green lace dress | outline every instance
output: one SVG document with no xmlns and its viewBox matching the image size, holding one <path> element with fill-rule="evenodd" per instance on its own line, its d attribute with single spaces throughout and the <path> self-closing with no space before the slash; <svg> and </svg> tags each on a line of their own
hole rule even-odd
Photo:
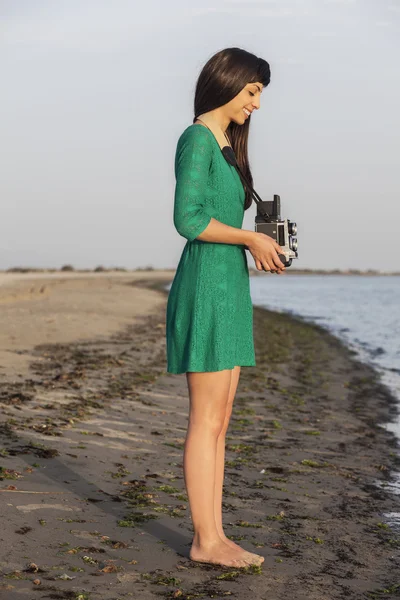
<svg viewBox="0 0 400 600">
<path fill-rule="evenodd" d="M 195 238 L 206 228 L 212 217 L 225 224 L 238 228 L 243 226 L 245 192 L 239 176 L 235 168 L 227 163 L 212 132 L 202 124 L 192 124 L 185 129 L 178 140 L 175 159 L 175 172 L 176 182 L 173 219 L 175 227 L 180 235 L 187 239 L 178 264 L 168 297 L 166 316 L 167 372 L 177 374 L 189 371 L 207 372 L 231 369 L 235 366 L 255 366 L 253 334 L 253 308 L 250 293 L 248 268 L 244 245 L 205 242 Z"/>
</svg>

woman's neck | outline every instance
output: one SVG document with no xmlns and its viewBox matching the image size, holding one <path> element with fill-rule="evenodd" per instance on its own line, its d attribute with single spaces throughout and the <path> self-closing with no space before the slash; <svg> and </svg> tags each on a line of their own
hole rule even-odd
<svg viewBox="0 0 400 600">
<path fill-rule="evenodd" d="M 212 132 L 217 140 L 221 148 L 225 146 L 230 143 L 226 133 L 226 128 L 224 129 L 221 125 L 220 120 L 213 115 L 213 111 L 211 111 L 198 116 L 198 120 L 208 127 Z"/>
<path fill-rule="evenodd" d="M 221 113 L 220 109 L 218 108 L 198 116 L 205 121 L 213 123 L 221 129 L 223 133 L 225 133 L 230 123 L 230 119 L 225 115 Z"/>
</svg>

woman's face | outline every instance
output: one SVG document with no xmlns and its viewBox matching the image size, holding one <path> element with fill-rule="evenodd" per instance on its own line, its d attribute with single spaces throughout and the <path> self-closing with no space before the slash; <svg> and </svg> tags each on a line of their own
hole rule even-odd
<svg viewBox="0 0 400 600">
<path fill-rule="evenodd" d="M 249 83 L 229 102 L 225 105 L 226 113 L 230 120 L 240 125 L 244 124 L 248 117 L 254 109 L 259 109 L 260 105 L 260 97 L 263 88 L 263 84 L 259 82 Z"/>
</svg>

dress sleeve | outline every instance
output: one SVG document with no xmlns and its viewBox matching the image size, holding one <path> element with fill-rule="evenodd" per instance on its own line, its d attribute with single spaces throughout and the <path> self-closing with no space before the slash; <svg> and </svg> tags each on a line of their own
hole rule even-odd
<svg viewBox="0 0 400 600">
<path fill-rule="evenodd" d="M 179 234 L 190 241 L 194 240 L 207 226 L 211 219 L 211 215 L 207 214 L 205 207 L 205 200 L 207 183 L 212 156 L 212 142 L 209 132 L 202 126 L 188 128 L 183 132 L 178 141 L 175 159 L 175 172 L 176 182 L 174 202 L 174 225 Z"/>
</svg>

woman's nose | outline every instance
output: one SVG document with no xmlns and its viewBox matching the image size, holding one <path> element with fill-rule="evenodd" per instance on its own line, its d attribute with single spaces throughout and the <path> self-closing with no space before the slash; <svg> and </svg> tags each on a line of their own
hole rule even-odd
<svg viewBox="0 0 400 600">
<path fill-rule="evenodd" d="M 255 109 L 259 109 L 260 107 L 260 99 L 259 97 L 255 97 L 252 101 L 252 105 Z"/>
</svg>

